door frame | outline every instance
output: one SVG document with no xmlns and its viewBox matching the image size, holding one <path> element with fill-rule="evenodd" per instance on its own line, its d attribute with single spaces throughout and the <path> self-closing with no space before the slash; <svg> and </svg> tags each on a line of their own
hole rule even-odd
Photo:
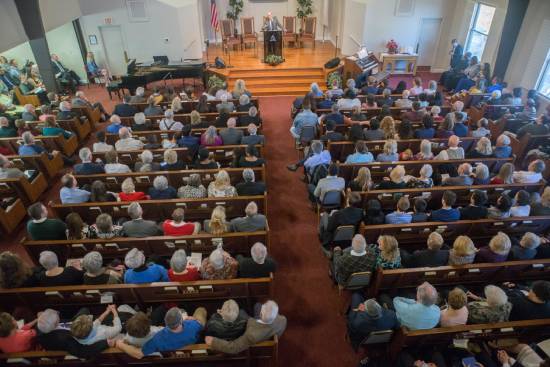
<svg viewBox="0 0 550 367">
<path fill-rule="evenodd" d="M 123 50 L 122 50 L 126 58 L 127 53 L 126 48 L 127 43 L 125 37 L 123 30 L 121 25 L 100 25 L 99 27 L 98 25 L 99 34 L 101 38 L 101 46 L 102 50 L 106 63 L 106 69 L 107 69 L 110 76 L 114 75 L 113 74 L 109 63 L 108 54 L 105 44 L 104 36 L 102 30 L 105 29 L 111 28 L 115 28 L 119 29 L 123 46 Z"/>
<path fill-rule="evenodd" d="M 441 30 L 443 23 L 443 17 L 421 17 L 419 20 L 419 25 L 416 43 L 416 50 L 418 53 L 420 39 L 421 37 L 420 31 L 422 30 L 422 23 L 427 20 L 439 20 L 440 26 L 440 31 L 437 37 L 437 40 L 435 44 L 436 45 L 434 53 L 432 57 L 432 60 L 430 60 L 430 70 L 434 65 L 434 63 L 436 59 L 440 41 L 441 41 Z M 424 66 L 428 66 L 426 65 L 421 65 Z"/>
</svg>

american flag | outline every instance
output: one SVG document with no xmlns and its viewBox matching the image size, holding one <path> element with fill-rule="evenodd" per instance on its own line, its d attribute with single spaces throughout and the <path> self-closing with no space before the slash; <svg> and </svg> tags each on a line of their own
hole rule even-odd
<svg viewBox="0 0 550 367">
<path fill-rule="evenodd" d="M 215 0 L 211 0 L 211 25 L 212 29 L 217 30 L 218 30 L 219 23 L 218 22 L 218 14 L 217 10 L 216 1 Z"/>
</svg>

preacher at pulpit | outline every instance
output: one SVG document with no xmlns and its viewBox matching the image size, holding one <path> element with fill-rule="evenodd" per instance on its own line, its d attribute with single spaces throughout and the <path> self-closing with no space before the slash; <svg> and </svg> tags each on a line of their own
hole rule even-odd
<svg viewBox="0 0 550 367">
<path fill-rule="evenodd" d="M 282 56 L 282 27 L 277 18 L 273 16 L 271 12 L 268 12 L 264 24 L 262 28 L 264 35 L 264 62 L 266 62 L 266 56 L 273 55 Z"/>
<path fill-rule="evenodd" d="M 282 30 L 282 27 L 278 20 L 276 16 L 274 17 L 270 11 L 269 13 L 268 11 L 266 19 L 265 17 L 265 22 L 263 26 L 263 30 L 266 31 L 273 31 Z"/>
</svg>

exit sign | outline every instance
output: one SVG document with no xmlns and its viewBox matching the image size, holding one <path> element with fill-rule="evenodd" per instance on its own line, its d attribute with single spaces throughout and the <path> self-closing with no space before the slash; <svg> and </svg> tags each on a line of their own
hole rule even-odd
<svg viewBox="0 0 550 367">
<path fill-rule="evenodd" d="M 104 24 L 108 25 L 112 24 L 112 17 L 108 17 L 104 18 Z"/>
</svg>

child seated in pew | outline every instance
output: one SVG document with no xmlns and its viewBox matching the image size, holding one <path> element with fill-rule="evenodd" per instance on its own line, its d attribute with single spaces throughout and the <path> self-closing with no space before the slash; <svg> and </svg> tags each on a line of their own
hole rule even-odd
<svg viewBox="0 0 550 367">
<path fill-rule="evenodd" d="M 20 327 L 15 319 L 8 313 L 2 312 L 0 315 L 0 351 L 4 353 L 12 353 L 25 352 L 34 348 L 35 339 L 37 334 L 34 328 L 38 320 L 36 319 Z"/>
</svg>

